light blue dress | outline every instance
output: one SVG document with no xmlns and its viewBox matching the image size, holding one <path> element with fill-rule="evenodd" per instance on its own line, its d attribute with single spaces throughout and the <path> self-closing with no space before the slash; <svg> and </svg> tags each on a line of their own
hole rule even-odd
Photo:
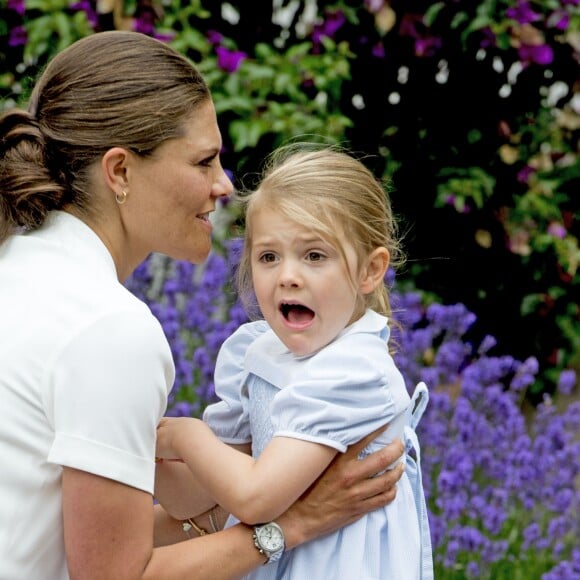
<svg viewBox="0 0 580 580">
<path fill-rule="evenodd" d="M 252 455 L 257 458 L 273 436 L 292 437 L 330 446 L 341 452 L 367 434 L 388 422 L 389 429 L 362 452 L 361 458 L 398 437 L 406 443 L 406 470 L 398 484 L 396 499 L 388 505 L 333 533 L 286 552 L 279 561 L 262 566 L 246 577 L 255 580 L 303 580 L 307 579 L 352 580 L 380 579 L 389 580 L 428 580 L 433 578 L 431 543 L 420 469 L 420 451 L 415 429 L 428 400 L 427 388 L 421 383 L 410 398 L 401 375 L 389 353 L 387 319 L 368 309 L 363 317 L 348 327 L 330 344 L 313 355 L 302 357 L 293 356 L 263 320 L 242 325 L 222 346 L 216 365 L 215 383 L 220 402 L 209 406 L 204 413 L 204 419 L 222 441 L 232 444 L 252 443 Z M 227 525 L 233 525 L 237 520 L 231 516 Z M 409 455 L 412 448 L 416 456 Z"/>
</svg>

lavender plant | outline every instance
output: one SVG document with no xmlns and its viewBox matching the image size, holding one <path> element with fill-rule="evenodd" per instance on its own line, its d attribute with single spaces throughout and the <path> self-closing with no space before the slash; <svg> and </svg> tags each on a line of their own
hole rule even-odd
<svg viewBox="0 0 580 580">
<path fill-rule="evenodd" d="M 160 255 L 153 255 L 138 267 L 126 285 L 133 293 L 147 303 L 162 325 L 170 344 L 176 369 L 175 386 L 170 394 L 167 416 L 198 416 L 215 395 L 213 377 L 213 371 L 218 350 L 224 340 L 247 318 L 241 304 L 235 298 L 230 282 L 237 253 L 235 242 L 224 242 L 227 253 L 213 252 L 204 265 L 195 265 L 181 261 L 174 261 Z"/>
<path fill-rule="evenodd" d="M 580 424 L 580 402 L 572 403 L 560 413 L 549 395 L 530 418 L 522 411 L 525 392 L 533 383 L 538 372 L 538 362 L 533 356 L 521 362 L 510 356 L 492 356 L 496 340 L 488 335 L 478 346 L 465 341 L 465 335 L 476 317 L 461 304 L 422 306 L 419 294 L 397 295 L 398 305 L 406 329 L 398 338 L 401 346 L 397 361 L 410 386 L 422 379 L 430 385 L 430 405 L 419 428 L 425 489 L 428 500 L 436 564 L 436 577 L 444 579 L 489 579 L 512 578 L 554 580 L 580 578 L 580 551 L 577 540 L 580 535 L 578 476 L 580 472 L 580 441 L 577 435 Z M 569 394 L 576 379 L 572 370 L 560 374 L 559 388 L 562 395 Z"/>
<path fill-rule="evenodd" d="M 527 580 L 572 580 L 580 577 L 580 550 L 576 542 L 580 534 L 578 479 L 580 475 L 580 402 L 576 402 L 559 411 L 550 396 L 528 418 L 523 411 L 524 394 L 538 375 L 538 362 L 533 356 L 521 362 L 510 356 L 493 356 L 496 341 L 490 335 L 477 345 L 465 338 L 477 317 L 463 305 L 426 304 L 418 293 L 400 293 L 393 288 L 392 297 L 400 327 L 393 334 L 399 349 L 395 357 L 411 390 L 420 379 L 430 385 L 430 404 L 418 428 L 422 447 L 422 469 L 432 532 L 437 580 L 521 578 Z M 167 414 L 199 416 L 206 405 L 214 399 L 213 368 L 217 352 L 224 339 L 247 319 L 232 287 L 232 275 L 240 252 L 237 240 L 224 241 L 222 250 L 213 252 L 205 266 L 198 266 L 154 256 L 142 265 L 128 282 L 129 289 L 147 302 L 162 324 L 169 339 L 178 374 Z M 562 395 L 570 394 L 577 379 L 573 370 L 560 375 L 559 387 Z M 392 275 L 386 283 L 393 285 Z"/>
</svg>

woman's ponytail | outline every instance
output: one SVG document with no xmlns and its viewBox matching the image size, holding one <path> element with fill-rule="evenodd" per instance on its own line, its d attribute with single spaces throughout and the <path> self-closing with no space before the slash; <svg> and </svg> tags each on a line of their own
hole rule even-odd
<svg viewBox="0 0 580 580">
<path fill-rule="evenodd" d="M 64 188 L 53 179 L 46 162 L 45 141 L 37 122 L 31 113 L 18 109 L 0 115 L 0 244 L 13 233 L 19 229 L 34 229 L 40 226 L 50 210 L 60 208 L 63 202 Z"/>
</svg>

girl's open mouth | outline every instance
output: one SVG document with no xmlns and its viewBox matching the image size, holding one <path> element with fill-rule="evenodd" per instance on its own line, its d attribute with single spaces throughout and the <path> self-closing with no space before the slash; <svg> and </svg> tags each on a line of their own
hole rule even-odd
<svg viewBox="0 0 580 580">
<path fill-rule="evenodd" d="M 285 303 L 280 305 L 280 311 L 286 321 L 293 325 L 304 325 L 310 323 L 313 319 L 315 315 L 312 310 L 300 304 L 287 304 Z"/>
</svg>

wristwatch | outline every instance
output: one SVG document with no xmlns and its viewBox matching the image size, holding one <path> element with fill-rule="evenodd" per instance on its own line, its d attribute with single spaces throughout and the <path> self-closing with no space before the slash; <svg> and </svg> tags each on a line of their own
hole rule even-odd
<svg viewBox="0 0 580 580">
<path fill-rule="evenodd" d="M 285 540 L 283 531 L 279 525 L 274 522 L 254 526 L 253 540 L 255 546 L 259 552 L 268 558 L 266 564 L 278 561 L 281 557 L 285 548 Z"/>
</svg>

